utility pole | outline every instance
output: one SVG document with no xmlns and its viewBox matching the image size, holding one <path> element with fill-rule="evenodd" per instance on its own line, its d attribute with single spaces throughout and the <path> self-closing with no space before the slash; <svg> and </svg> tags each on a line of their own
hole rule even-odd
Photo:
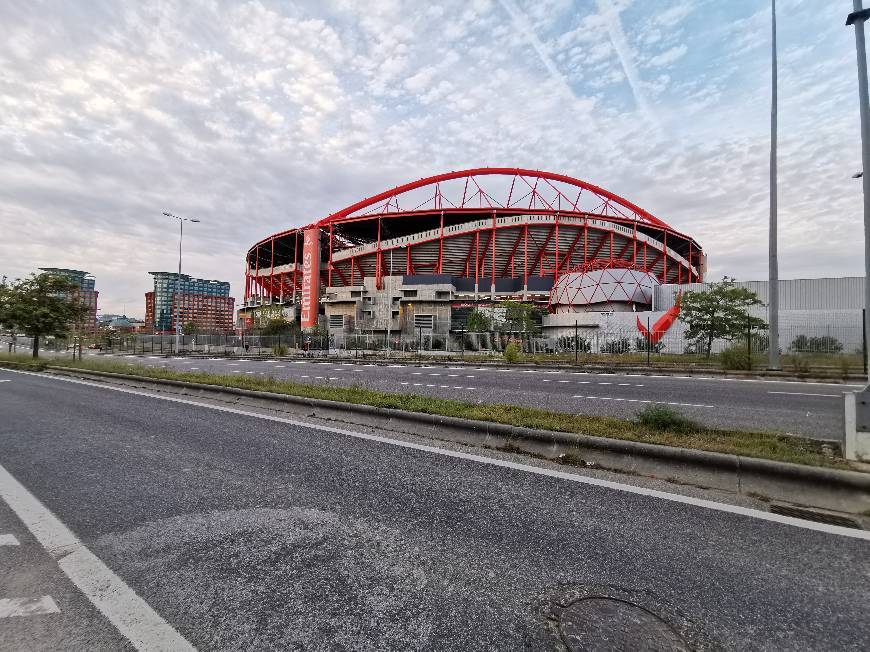
<svg viewBox="0 0 870 652">
<path fill-rule="evenodd" d="M 776 17 L 775 0 L 771 0 L 772 66 L 771 121 L 770 174 L 770 214 L 769 237 L 769 282 L 768 286 L 769 300 L 768 310 L 769 332 L 769 354 L 768 369 L 773 370 L 780 370 L 779 333 L 778 253 L 777 240 L 778 233 L 777 216 L 777 55 L 776 32 Z"/>
<path fill-rule="evenodd" d="M 862 178 L 863 188 L 863 201 L 865 276 L 864 299 L 864 333 L 870 333 L 870 277 L 870 99 L 868 99 L 868 85 L 864 25 L 865 21 L 870 17 L 870 9 L 864 9 L 862 0 L 853 0 L 853 12 L 847 18 L 846 25 L 854 25 L 855 31 L 857 60 L 860 116 L 863 174 Z M 867 368 L 868 347 L 864 346 L 865 368 Z"/>
</svg>

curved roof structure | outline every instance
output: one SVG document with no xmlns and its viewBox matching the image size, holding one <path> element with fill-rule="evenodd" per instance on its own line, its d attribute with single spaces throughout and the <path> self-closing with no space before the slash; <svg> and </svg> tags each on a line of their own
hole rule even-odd
<svg viewBox="0 0 870 652">
<path fill-rule="evenodd" d="M 305 226 L 288 229 L 257 242 L 248 250 L 246 296 L 283 300 L 300 289 L 304 234 L 317 234 L 321 286 L 360 285 L 363 278 L 400 274 L 408 276 L 436 275 L 472 281 L 476 288 L 501 286 L 504 293 L 520 287 L 525 294 L 531 286 L 548 294 L 554 280 L 566 270 L 596 260 L 627 261 L 655 275 L 662 282 L 698 281 L 702 278 L 703 252 L 697 242 L 631 201 L 601 187 L 564 174 L 518 168 L 478 168 L 444 173 L 406 183 L 365 198 Z"/>
</svg>

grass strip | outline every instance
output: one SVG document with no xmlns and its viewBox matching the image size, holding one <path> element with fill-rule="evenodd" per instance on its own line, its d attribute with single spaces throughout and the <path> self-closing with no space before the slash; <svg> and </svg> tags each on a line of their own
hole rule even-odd
<svg viewBox="0 0 870 652">
<path fill-rule="evenodd" d="M 613 417 L 555 412 L 544 409 L 502 404 L 481 404 L 458 400 L 372 390 L 357 385 L 347 386 L 305 384 L 268 377 L 221 375 L 199 372 L 186 372 L 151 367 L 115 360 L 86 360 L 52 359 L 35 362 L 29 357 L 0 354 L 0 366 L 6 360 L 39 370 L 47 364 L 78 369 L 127 374 L 148 378 L 175 380 L 260 391 L 431 414 L 464 418 L 535 429 L 549 430 L 731 454 L 808 465 L 846 469 L 855 468 L 843 459 L 825 453 L 822 442 L 806 438 L 769 432 L 752 432 L 709 428 L 695 424 L 674 428 Z"/>
</svg>

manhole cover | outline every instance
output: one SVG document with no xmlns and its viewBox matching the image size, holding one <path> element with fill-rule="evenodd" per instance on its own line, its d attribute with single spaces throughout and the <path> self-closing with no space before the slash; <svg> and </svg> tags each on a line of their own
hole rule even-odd
<svg viewBox="0 0 870 652">
<path fill-rule="evenodd" d="M 559 625 L 565 645 L 573 652 L 653 651 L 670 652 L 688 652 L 689 648 L 684 640 L 668 623 L 649 611 L 631 602 L 605 597 L 589 597 L 574 602 L 562 611 L 559 618 Z"/>
</svg>

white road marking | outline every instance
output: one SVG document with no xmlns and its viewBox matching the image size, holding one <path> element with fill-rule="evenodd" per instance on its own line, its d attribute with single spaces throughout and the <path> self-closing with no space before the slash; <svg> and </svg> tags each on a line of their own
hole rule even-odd
<svg viewBox="0 0 870 652">
<path fill-rule="evenodd" d="M 450 386 L 448 385 L 441 385 L 438 387 L 443 388 L 450 388 Z"/>
<path fill-rule="evenodd" d="M 19 545 L 17 538 L 11 534 L 0 534 L 0 546 L 15 546 Z"/>
<path fill-rule="evenodd" d="M 717 406 L 709 405 L 674 402 L 631 399 L 616 397 L 592 396 L 586 395 L 574 395 L 573 398 L 582 398 L 595 400 L 614 401 L 636 402 L 649 403 L 656 403 L 676 406 L 689 407 L 714 408 Z"/>
<path fill-rule="evenodd" d="M 227 367 L 228 366 L 239 366 L 239 364 L 237 363 L 228 363 Z"/>
<path fill-rule="evenodd" d="M 831 394 L 811 393 L 797 392 L 775 391 L 768 391 L 768 394 L 794 395 L 799 396 L 808 396 L 825 397 L 840 398 L 843 394 Z"/>
<path fill-rule="evenodd" d="M 544 468 L 485 456 L 393 439 L 387 437 L 348 430 L 224 406 L 207 404 L 192 400 L 148 393 L 144 391 L 95 383 L 79 379 L 46 376 L 40 373 L 15 370 L 5 370 L 11 373 L 35 376 L 43 380 L 66 382 L 83 385 L 97 389 L 118 392 L 244 416 L 353 437 L 399 447 L 431 453 L 568 481 L 689 505 L 709 510 L 717 511 L 824 533 L 870 541 L 870 531 L 824 524 L 694 497 L 677 494 L 551 469 Z M 3 474 L 6 470 L 0 465 L 0 496 L 3 496 Z"/>
<path fill-rule="evenodd" d="M 571 381 L 566 380 L 560 380 L 556 382 L 561 383 L 567 383 Z"/>
<path fill-rule="evenodd" d="M 464 377 L 469 378 L 475 378 L 475 376 L 473 375 L 467 375 Z"/>
<path fill-rule="evenodd" d="M 17 515 L 46 551 L 56 559 L 59 566 L 71 581 L 112 624 L 124 636 L 139 650 L 195 650 L 193 646 L 184 638 L 97 557 L 49 510 L 4 468 L 0 465 L 0 496 Z"/>
<path fill-rule="evenodd" d="M 8 598 L 0 599 L 0 618 L 27 616 L 50 614 L 59 613 L 60 610 L 52 598 L 48 595 L 35 598 Z"/>
<path fill-rule="evenodd" d="M 541 383 L 542 382 L 552 382 L 552 380 L 550 379 L 542 379 Z"/>
<path fill-rule="evenodd" d="M 447 374 L 447 377 L 457 377 L 460 375 L 456 374 Z"/>
<path fill-rule="evenodd" d="M 0 382 L 11 382 L 11 380 L 9 379 L 0 379 Z"/>
<path fill-rule="evenodd" d="M 199 368 L 197 367 L 190 367 L 190 370 L 199 370 Z"/>
<path fill-rule="evenodd" d="M 239 370 L 233 370 L 232 373 L 241 373 L 241 371 Z"/>
<path fill-rule="evenodd" d="M 287 366 L 285 365 L 274 365 L 274 368 L 284 368 Z"/>
<path fill-rule="evenodd" d="M 307 375 L 302 375 L 299 377 L 304 378 L 308 378 L 311 376 Z"/>
<path fill-rule="evenodd" d="M 410 383 L 406 382 L 402 382 L 399 384 L 403 385 L 407 385 Z"/>
</svg>

